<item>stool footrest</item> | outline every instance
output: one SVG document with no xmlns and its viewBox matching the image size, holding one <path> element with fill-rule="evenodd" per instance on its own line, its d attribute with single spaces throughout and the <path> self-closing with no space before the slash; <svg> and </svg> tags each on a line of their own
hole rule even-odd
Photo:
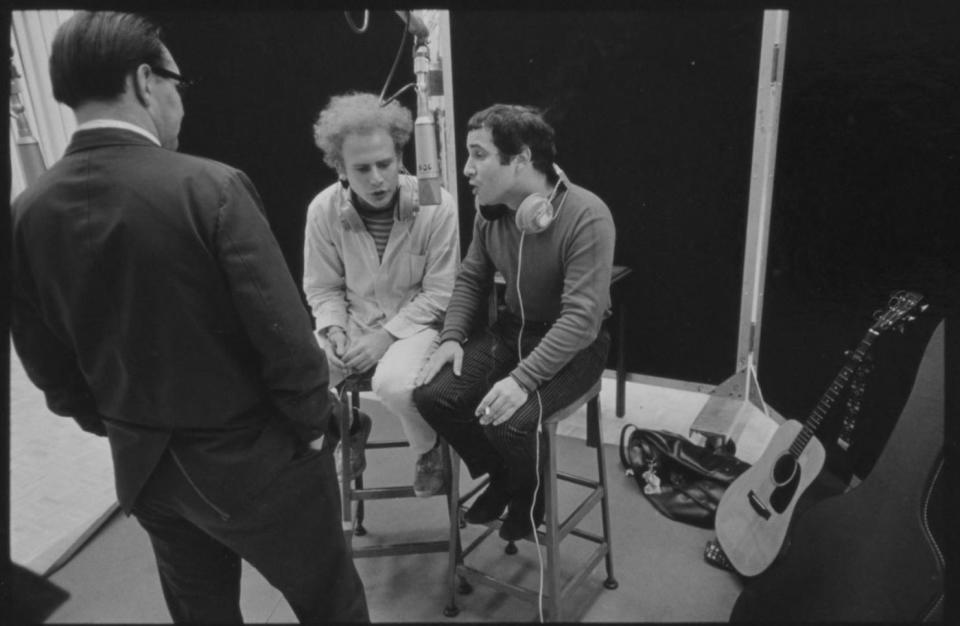
<svg viewBox="0 0 960 626">
<path fill-rule="evenodd" d="M 367 441 L 365 445 L 365 449 L 379 449 L 400 448 L 409 447 L 409 443 L 406 441 Z"/>
<path fill-rule="evenodd" d="M 540 596 L 538 591 L 495 578 L 482 571 L 460 562 L 456 567 L 456 573 L 474 584 L 482 584 L 527 600 L 536 602 Z M 585 580 L 601 562 L 608 552 L 609 548 L 608 544 L 602 543 L 591 554 L 577 569 L 576 573 L 561 586 L 560 598 L 564 598 L 574 588 Z M 544 603 L 549 599 L 549 594 L 545 591 L 543 595 Z"/>
<path fill-rule="evenodd" d="M 396 486 L 356 489 L 351 489 L 351 500 L 369 500 L 399 498 L 417 497 L 412 486 Z M 446 494 L 436 494 L 440 496 Z"/>
<path fill-rule="evenodd" d="M 573 483 L 590 488 L 597 488 L 599 484 L 596 480 L 592 480 L 579 476 L 558 471 L 557 476 L 558 479 Z"/>
<path fill-rule="evenodd" d="M 482 584 L 527 600 L 536 602 L 539 595 L 537 591 L 522 586 L 496 579 L 481 571 L 467 565 L 459 564 L 456 569 L 458 574 L 464 577 L 470 582 L 474 584 Z M 545 600 L 548 596 L 544 594 Z"/>
<path fill-rule="evenodd" d="M 601 500 L 603 493 L 602 488 L 597 487 L 589 496 L 583 500 L 571 514 L 560 523 L 558 530 L 559 541 L 562 541 L 567 535 L 571 533 L 582 520 Z"/>
<path fill-rule="evenodd" d="M 370 546 L 352 547 L 352 556 L 355 558 L 363 558 L 412 554 L 442 552 L 448 552 L 450 543 L 446 540 L 441 541 L 419 542 L 411 542 Z"/>
<path fill-rule="evenodd" d="M 595 543 L 600 544 L 606 543 L 606 541 L 602 536 L 586 531 L 579 529 L 574 528 L 570 532 L 570 534 L 579 538 L 586 540 L 591 541 Z"/>
<path fill-rule="evenodd" d="M 499 521 L 489 523 L 484 531 L 467 546 L 461 550 L 460 557 L 461 561 L 477 547 L 495 530 L 500 527 L 500 522 Z"/>
<path fill-rule="evenodd" d="M 597 547 L 588 559 L 578 568 L 578 572 L 574 575 L 564 584 L 561 587 L 560 598 L 566 597 L 569 591 L 582 582 L 596 567 L 602 560 L 607 553 L 608 546 L 605 544 Z"/>
</svg>

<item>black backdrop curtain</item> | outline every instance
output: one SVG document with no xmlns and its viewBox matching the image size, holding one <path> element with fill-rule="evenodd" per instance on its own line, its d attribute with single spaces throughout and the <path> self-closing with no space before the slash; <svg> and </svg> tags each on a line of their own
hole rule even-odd
<svg viewBox="0 0 960 626">
<path fill-rule="evenodd" d="M 464 124 L 471 113 L 495 102 L 523 102 L 545 107 L 558 132 L 558 161 L 572 179 L 597 192 L 612 208 L 618 230 L 616 261 L 636 270 L 624 292 L 630 311 L 627 368 L 636 373 L 717 384 L 734 371 L 762 14 L 761 8 L 687 9 L 665 5 L 630 11 L 456 11 L 451 12 L 458 173 L 463 167 Z M 959 37 L 956 17 L 937 4 L 882 4 L 870 11 L 841 4 L 837 9 L 794 9 L 790 15 L 759 368 L 766 399 L 785 416 L 804 418 L 869 324 L 871 314 L 894 288 L 913 288 L 944 306 L 958 283 L 955 263 L 946 256 L 956 230 L 950 203 L 957 198 Z M 334 178 L 313 145 L 311 123 L 330 95 L 351 89 L 380 92 L 400 40 L 401 24 L 392 11 L 373 11 L 367 35 L 352 34 L 340 11 L 258 11 L 155 13 L 166 27 L 171 48 L 185 74 L 203 78 L 188 98 L 180 149 L 226 161 L 248 172 L 264 198 L 272 225 L 297 282 L 302 274 L 302 232 L 307 202 Z M 461 185 L 461 230 L 466 245 L 472 213 L 471 199 Z M 412 78 L 408 42 L 391 92 Z M 413 109 L 412 93 L 400 99 Z"/>
</svg>

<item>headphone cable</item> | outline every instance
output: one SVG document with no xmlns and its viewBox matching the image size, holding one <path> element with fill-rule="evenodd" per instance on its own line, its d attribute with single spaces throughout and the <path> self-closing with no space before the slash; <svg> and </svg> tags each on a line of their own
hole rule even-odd
<svg viewBox="0 0 960 626">
<path fill-rule="evenodd" d="M 538 597 L 538 611 L 539 621 L 543 624 L 543 577 L 544 571 L 543 558 L 537 532 L 537 526 L 534 516 L 534 511 L 538 492 L 540 488 L 540 439 L 542 431 L 542 400 L 538 388 L 535 392 L 538 402 L 538 410 L 537 427 L 535 437 L 535 484 L 529 512 L 529 517 L 538 558 L 539 574 Z M 516 288 L 521 316 L 521 325 L 517 340 L 518 363 L 522 358 L 522 336 L 525 325 L 525 314 L 520 286 L 523 244 L 525 232 L 521 229 L 518 253 Z"/>
</svg>

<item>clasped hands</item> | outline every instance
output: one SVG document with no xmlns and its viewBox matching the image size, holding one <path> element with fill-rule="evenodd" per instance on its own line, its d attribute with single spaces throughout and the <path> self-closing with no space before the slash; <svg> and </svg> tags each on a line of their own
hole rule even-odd
<svg viewBox="0 0 960 626">
<path fill-rule="evenodd" d="M 494 384 L 480 402 L 475 411 L 481 425 L 499 425 L 511 418 L 514 414 L 527 400 L 529 393 L 510 375 Z M 449 340 L 442 343 L 428 360 L 415 380 L 415 387 L 430 382 L 445 364 L 452 363 L 454 376 L 461 376 L 463 356 L 463 348 L 457 341 Z"/>
<path fill-rule="evenodd" d="M 327 333 L 327 337 L 331 344 L 332 354 L 327 355 L 335 364 L 356 373 L 364 372 L 375 366 L 395 339 L 389 332 L 382 328 L 370 333 L 365 334 L 351 340 L 340 326 L 332 326 Z"/>
</svg>

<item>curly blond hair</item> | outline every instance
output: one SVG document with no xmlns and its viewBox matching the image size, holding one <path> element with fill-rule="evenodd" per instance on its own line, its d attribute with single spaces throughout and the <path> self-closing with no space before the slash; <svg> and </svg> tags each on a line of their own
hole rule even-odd
<svg viewBox="0 0 960 626">
<path fill-rule="evenodd" d="M 384 106 L 380 105 L 379 97 L 371 93 L 351 92 L 346 94 L 333 96 L 327 105 L 319 114 L 313 127 L 315 143 L 323 153 L 323 160 L 330 167 L 338 171 L 343 167 L 342 148 L 345 137 L 351 133 L 366 133 L 378 129 L 384 129 L 390 134 L 397 152 L 401 153 L 411 137 L 413 129 L 413 119 L 410 111 L 395 101 Z"/>
</svg>

